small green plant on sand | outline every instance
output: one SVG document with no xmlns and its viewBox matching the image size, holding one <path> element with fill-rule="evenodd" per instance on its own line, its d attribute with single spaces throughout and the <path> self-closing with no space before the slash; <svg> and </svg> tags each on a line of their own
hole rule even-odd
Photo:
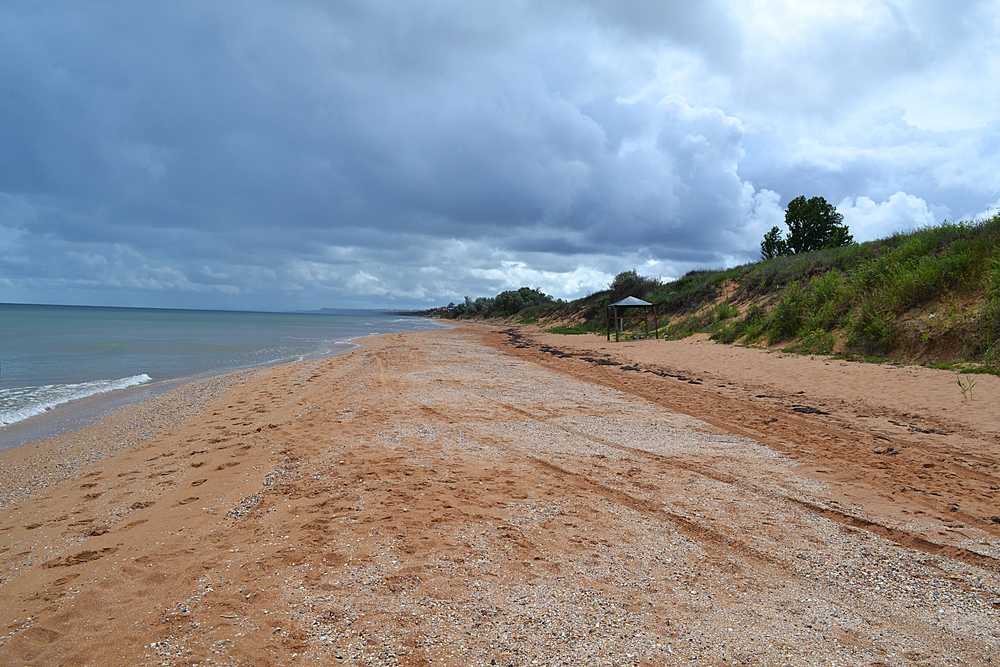
<svg viewBox="0 0 1000 667">
<path fill-rule="evenodd" d="M 961 375 L 956 379 L 963 396 L 963 400 L 973 400 L 973 389 L 977 382 L 976 378 L 967 372 L 964 373 L 965 381 L 963 382 Z"/>
</svg>

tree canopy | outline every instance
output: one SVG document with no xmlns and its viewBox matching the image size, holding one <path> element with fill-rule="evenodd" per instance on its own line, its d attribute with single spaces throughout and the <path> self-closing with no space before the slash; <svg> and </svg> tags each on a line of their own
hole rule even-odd
<svg viewBox="0 0 1000 667">
<path fill-rule="evenodd" d="M 471 317 L 487 317 L 499 312 L 508 316 L 516 313 L 525 308 L 553 302 L 553 297 L 545 294 L 539 289 L 521 287 L 520 289 L 502 292 L 495 297 L 480 297 L 474 300 L 466 296 L 463 303 L 457 304 L 448 304 L 448 317 L 452 318 Z"/>
<path fill-rule="evenodd" d="M 778 256 L 789 254 L 787 244 L 785 240 L 782 236 L 779 227 L 773 226 L 770 231 L 766 233 L 761 243 L 761 254 L 763 259 L 771 259 Z"/>
<path fill-rule="evenodd" d="M 785 215 L 785 223 L 790 232 L 782 239 L 780 230 L 776 225 L 767 233 L 761 243 L 761 254 L 763 259 L 769 259 L 782 255 L 787 255 L 834 247 L 843 247 L 853 243 L 853 238 L 843 220 L 843 216 L 822 197 L 814 197 L 808 200 L 802 195 L 789 202 Z"/>
<path fill-rule="evenodd" d="M 608 286 L 610 301 L 617 301 L 628 296 L 641 297 L 645 294 L 659 287 L 661 283 L 658 280 L 640 275 L 634 268 L 633 270 L 624 271 L 616 275 L 613 280 Z"/>
</svg>

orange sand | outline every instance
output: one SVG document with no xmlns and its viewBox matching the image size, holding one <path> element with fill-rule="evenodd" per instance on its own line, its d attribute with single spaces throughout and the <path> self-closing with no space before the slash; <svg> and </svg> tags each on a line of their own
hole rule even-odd
<svg viewBox="0 0 1000 667">
<path fill-rule="evenodd" d="M 952 373 L 904 366 L 858 364 L 723 346 L 700 340 L 606 343 L 603 338 L 556 336 L 531 330 L 465 326 L 456 329 L 375 337 L 351 353 L 285 367 L 244 372 L 189 384 L 72 435 L 0 453 L 0 663 L 15 665 L 664 665 L 905 665 L 1000 664 L 1000 378 L 980 376 L 972 401 L 964 400 Z"/>
</svg>

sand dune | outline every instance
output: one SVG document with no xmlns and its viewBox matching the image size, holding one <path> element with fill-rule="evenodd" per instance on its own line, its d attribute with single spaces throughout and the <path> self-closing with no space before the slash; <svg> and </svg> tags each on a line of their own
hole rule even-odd
<svg viewBox="0 0 1000 667">
<path fill-rule="evenodd" d="M 353 352 L 322 360 L 235 374 L 189 384 L 64 438 L 1 452 L 3 520 L 0 524 L 0 663 L 24 665 L 544 665 L 783 664 L 909 665 L 996 664 L 1000 659 L 1000 399 L 998 377 L 980 377 L 975 401 L 964 401 L 950 373 L 919 368 L 854 364 L 714 345 L 706 341 L 605 343 L 603 339 L 467 326 L 450 330 L 375 337 Z"/>
</svg>

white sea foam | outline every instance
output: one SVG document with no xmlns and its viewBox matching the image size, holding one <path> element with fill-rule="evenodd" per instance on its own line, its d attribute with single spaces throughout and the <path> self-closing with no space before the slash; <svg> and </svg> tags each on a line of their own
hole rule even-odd
<svg viewBox="0 0 1000 667">
<path fill-rule="evenodd" d="M 73 384 L 56 384 L 37 387 L 23 387 L 0 390 L 0 425 L 12 424 L 42 413 L 62 404 L 96 395 L 128 388 L 150 382 L 151 378 L 146 373 L 115 380 L 103 380 Z"/>
</svg>

